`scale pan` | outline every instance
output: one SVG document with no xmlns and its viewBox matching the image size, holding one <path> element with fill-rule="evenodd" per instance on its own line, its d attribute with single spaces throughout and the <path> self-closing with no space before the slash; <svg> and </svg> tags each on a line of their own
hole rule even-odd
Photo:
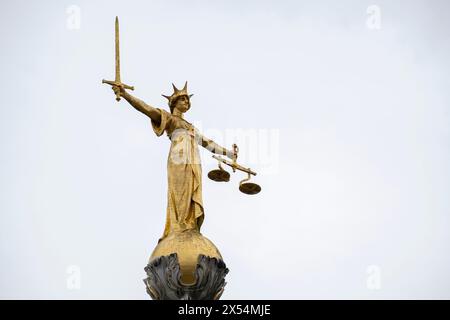
<svg viewBox="0 0 450 320">
<path fill-rule="evenodd" d="M 259 193 L 261 191 L 261 187 L 257 184 L 249 182 L 245 183 L 240 184 L 239 189 L 243 193 L 251 195 Z"/>
<path fill-rule="evenodd" d="M 211 180 L 219 182 L 228 182 L 230 179 L 230 175 L 227 171 L 219 169 L 215 169 L 217 170 L 213 170 L 208 173 L 208 176 Z"/>
</svg>

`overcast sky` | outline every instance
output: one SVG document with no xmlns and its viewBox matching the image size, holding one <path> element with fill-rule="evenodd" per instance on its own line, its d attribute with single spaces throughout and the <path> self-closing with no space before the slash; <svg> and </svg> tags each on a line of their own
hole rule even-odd
<svg viewBox="0 0 450 320">
<path fill-rule="evenodd" d="M 246 175 L 236 172 L 227 184 L 212 182 L 205 174 L 217 166 L 206 149 L 202 149 L 205 220 L 201 232 L 216 244 L 230 270 L 223 299 L 335 299 L 450 298 L 450 114 L 450 59 L 449 1 L 122 1 L 22 1 L 3 1 L 0 16 L 1 49 L 0 168 L 0 298 L 53 299 L 148 299 L 143 281 L 145 265 L 164 229 L 167 185 L 166 162 L 170 144 L 166 136 L 156 137 L 147 118 L 123 101 L 117 103 L 110 88 L 100 81 L 114 78 L 114 16 L 120 15 L 122 81 L 136 88 L 133 94 L 156 107 L 169 109 L 161 94 L 172 94 L 171 81 L 180 86 L 188 79 L 193 106 L 185 116 L 207 136 L 229 149 L 235 141 L 240 149 L 239 162 L 259 173 L 253 180 L 261 185 L 262 193 L 250 197 L 239 192 L 238 183 Z"/>
</svg>

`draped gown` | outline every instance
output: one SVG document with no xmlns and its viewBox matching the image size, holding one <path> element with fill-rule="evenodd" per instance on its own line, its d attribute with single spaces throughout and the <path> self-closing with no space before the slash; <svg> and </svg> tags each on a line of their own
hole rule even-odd
<svg viewBox="0 0 450 320">
<path fill-rule="evenodd" d="M 164 232 L 159 241 L 160 241 L 172 233 L 181 232 L 189 230 L 195 230 L 199 231 L 204 219 L 204 211 L 202 197 L 202 174 L 200 154 L 199 155 L 198 144 L 202 137 L 198 131 L 193 125 L 182 118 L 174 115 L 162 109 L 158 109 L 161 114 L 161 122 L 158 124 L 151 120 L 153 130 L 157 136 L 161 136 L 165 131 L 171 142 L 170 150 L 167 161 L 168 182 L 166 220 Z"/>
</svg>

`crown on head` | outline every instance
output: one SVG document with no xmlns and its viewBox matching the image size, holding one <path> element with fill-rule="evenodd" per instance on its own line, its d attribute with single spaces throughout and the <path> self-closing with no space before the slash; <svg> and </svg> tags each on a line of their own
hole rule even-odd
<svg viewBox="0 0 450 320">
<path fill-rule="evenodd" d="M 188 94 L 187 89 L 187 81 L 186 81 L 184 86 L 183 89 L 180 90 L 176 88 L 176 87 L 172 82 L 172 84 L 174 91 L 172 95 L 171 96 L 161 95 L 164 97 L 168 99 L 168 103 L 171 108 L 176 99 L 182 96 L 186 96 L 190 99 L 193 95 L 194 94 Z"/>
</svg>

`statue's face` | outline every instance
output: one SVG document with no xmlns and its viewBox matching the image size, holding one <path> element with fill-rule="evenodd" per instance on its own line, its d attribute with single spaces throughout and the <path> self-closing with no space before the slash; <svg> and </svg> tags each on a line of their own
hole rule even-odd
<svg viewBox="0 0 450 320">
<path fill-rule="evenodd" d="M 181 96 L 176 100 L 175 107 L 177 109 L 181 112 L 184 113 L 189 110 L 190 106 L 189 98 L 186 96 Z"/>
</svg>

